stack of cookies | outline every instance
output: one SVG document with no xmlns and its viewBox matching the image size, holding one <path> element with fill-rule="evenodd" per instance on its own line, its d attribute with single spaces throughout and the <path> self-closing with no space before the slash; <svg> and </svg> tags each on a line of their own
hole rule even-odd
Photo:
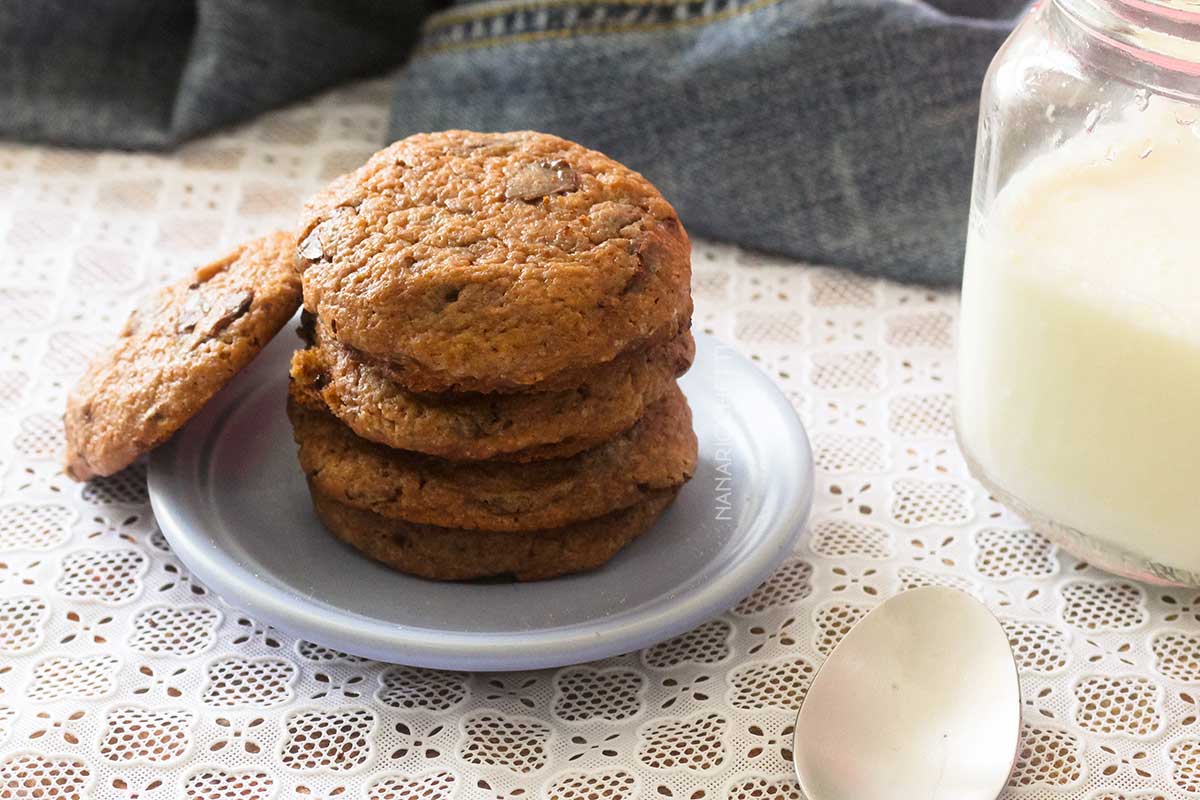
<svg viewBox="0 0 1200 800">
<path fill-rule="evenodd" d="M 529 581 L 594 568 L 652 525 L 696 467 L 697 445 L 687 404 L 675 381 L 692 363 L 689 243 L 673 209 L 643 177 L 607 157 L 556 137 L 534 133 L 488 134 L 453 131 L 407 138 L 375 154 L 363 167 L 337 180 L 306 205 L 297 252 L 302 275 L 306 347 L 292 359 L 289 413 L 317 514 L 332 533 L 371 557 L 407 573 L 447 580 L 503 575 Z"/>
</svg>

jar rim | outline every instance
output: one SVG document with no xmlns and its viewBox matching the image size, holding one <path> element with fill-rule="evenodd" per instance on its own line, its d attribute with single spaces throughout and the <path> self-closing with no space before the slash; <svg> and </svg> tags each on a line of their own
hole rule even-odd
<svg viewBox="0 0 1200 800">
<path fill-rule="evenodd" d="M 1156 68 L 1200 78 L 1200 0 L 1049 0 L 1075 23 L 1101 42 L 1120 51 L 1126 56 L 1149 64 Z"/>
</svg>

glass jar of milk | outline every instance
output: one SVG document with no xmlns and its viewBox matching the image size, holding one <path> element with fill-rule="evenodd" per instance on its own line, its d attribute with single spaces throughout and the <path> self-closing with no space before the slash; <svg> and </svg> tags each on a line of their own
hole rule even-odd
<svg viewBox="0 0 1200 800">
<path fill-rule="evenodd" d="M 992 63 L 984 86 L 962 299 L 957 400 L 958 437 L 973 472 L 999 498 L 1044 535 L 1097 566 L 1142 580 L 1200 585 L 1200 4 L 1193 0 L 1042 0 L 1033 7 Z"/>
</svg>

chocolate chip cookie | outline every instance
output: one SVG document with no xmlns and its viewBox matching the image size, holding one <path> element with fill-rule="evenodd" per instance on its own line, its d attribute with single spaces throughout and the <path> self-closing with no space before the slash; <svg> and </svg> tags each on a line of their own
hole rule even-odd
<svg viewBox="0 0 1200 800">
<path fill-rule="evenodd" d="M 356 358 L 353 352 L 336 341 L 318 341 L 294 354 L 290 373 L 297 390 L 308 390 L 305 405 L 319 410 L 324 406 L 361 437 L 393 447 L 456 460 L 500 459 L 510 461 L 527 461 L 570 456 L 603 442 L 634 425 L 650 406 L 674 386 L 674 379 L 689 367 L 694 353 L 694 341 L 688 332 L 666 343 L 630 353 L 593 369 L 583 383 L 571 389 L 517 394 L 430 394 L 410 392 L 393 382 L 377 364 Z"/>
<path fill-rule="evenodd" d="M 65 457 L 66 474 L 77 480 L 115 473 L 169 438 L 262 349 L 294 313 L 301 301 L 300 279 L 295 265 L 294 240 L 289 234 L 275 233 L 242 246 L 156 295 L 130 316 L 113 347 L 93 361 L 68 398 L 64 421 L 67 446 Z"/>
<path fill-rule="evenodd" d="M 449 528 L 512 532 L 556 528 L 596 517 L 639 503 L 658 491 L 678 487 L 692 475 L 697 461 L 697 443 L 687 402 L 678 387 L 672 387 L 633 427 L 596 447 L 572 457 L 516 464 L 496 461 L 454 462 L 386 447 L 359 438 L 330 414 L 305 407 L 294 385 L 288 407 L 302 467 L 315 489 L 336 502 L 391 518 Z"/>
<path fill-rule="evenodd" d="M 596 568 L 607 562 L 624 546 L 649 528 L 675 497 L 676 489 L 658 490 L 637 503 L 610 514 L 554 529 L 513 533 L 465 530 L 425 525 L 385 517 L 338 502 L 314 487 L 312 493 L 314 509 L 326 528 L 337 537 L 366 555 L 399 571 L 435 580 L 464 580 L 496 576 L 510 576 L 522 581 L 540 580 Z"/>
<path fill-rule="evenodd" d="M 408 137 L 373 155 L 363 167 L 335 181 L 308 204 L 302 218 L 298 250 L 303 276 L 305 308 L 317 314 L 341 342 L 388 364 L 394 377 L 410 391 L 520 391 L 676 337 L 690 326 L 690 245 L 673 208 L 643 176 L 596 152 L 554 136 L 531 132 L 485 134 L 449 131 Z"/>
</svg>

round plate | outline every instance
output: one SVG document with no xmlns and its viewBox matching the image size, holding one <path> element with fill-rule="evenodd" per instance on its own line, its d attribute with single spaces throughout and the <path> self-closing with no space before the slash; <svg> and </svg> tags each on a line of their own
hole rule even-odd
<svg viewBox="0 0 1200 800">
<path fill-rule="evenodd" d="M 468 670 L 514 670 L 566 665 L 633 651 L 681 633 L 723 611 L 753 590 L 793 550 L 813 500 L 813 470 L 810 445 L 791 405 L 771 381 L 733 349 L 708 336 L 698 335 L 696 363 L 681 382 L 693 411 L 700 455 L 696 473 L 658 523 L 599 570 L 552 580 L 526 583 L 440 583 L 403 575 L 367 559 L 326 532 L 314 515 L 285 412 L 289 357 L 297 341 L 287 334 L 278 338 L 173 439 L 150 456 L 149 491 L 156 518 L 174 552 L 197 577 L 232 604 L 284 631 L 355 655 L 416 666 Z"/>
</svg>

